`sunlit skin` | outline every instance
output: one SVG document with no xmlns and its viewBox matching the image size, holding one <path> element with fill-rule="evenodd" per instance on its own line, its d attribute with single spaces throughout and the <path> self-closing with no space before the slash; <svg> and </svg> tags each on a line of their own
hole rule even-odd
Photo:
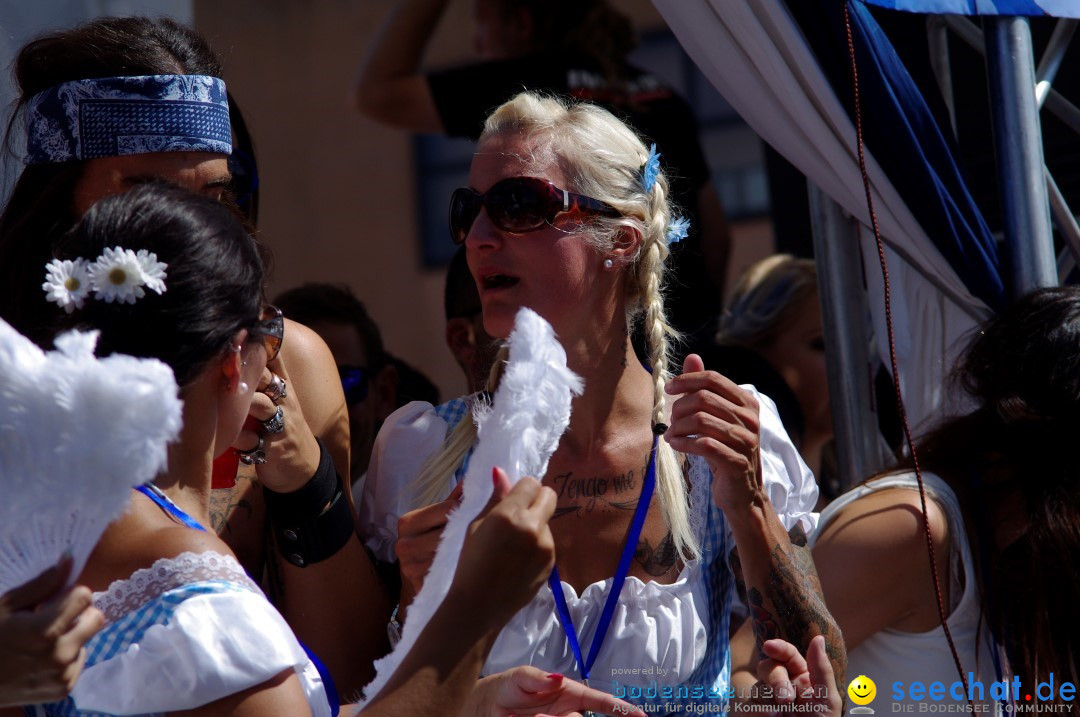
<svg viewBox="0 0 1080 717">
<path fill-rule="evenodd" d="M 82 175 L 76 185 L 74 195 L 74 208 L 78 217 L 83 214 L 97 201 L 105 197 L 120 194 L 127 191 L 138 184 L 157 179 L 164 180 L 216 199 L 220 199 L 231 179 L 226 155 L 217 153 L 195 152 L 162 152 L 92 159 L 86 162 Z"/>
</svg>

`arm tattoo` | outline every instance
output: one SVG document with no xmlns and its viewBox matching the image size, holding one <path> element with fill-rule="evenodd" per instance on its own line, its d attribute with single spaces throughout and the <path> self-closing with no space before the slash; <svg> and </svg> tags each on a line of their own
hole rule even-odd
<svg viewBox="0 0 1080 717">
<path fill-rule="evenodd" d="M 781 629 L 773 617 L 764 606 L 764 599 L 758 588 L 751 588 L 747 596 L 747 602 L 760 659 L 766 659 L 767 655 L 762 650 L 763 643 L 767 640 L 776 638 L 781 636 Z"/>
<path fill-rule="evenodd" d="M 738 548 L 736 547 L 729 553 L 729 565 L 734 577 L 737 593 L 742 602 L 748 604 L 748 596 Z"/>
<path fill-rule="evenodd" d="M 846 653 L 841 632 L 826 607 L 817 572 L 802 527 L 797 525 L 789 532 L 790 546 L 776 544 L 773 548 L 764 594 L 752 586 L 747 594 L 756 642 L 759 653 L 765 640 L 778 637 L 787 640 L 803 652 L 816 634 L 825 636 L 827 653 L 835 671 L 837 690 L 844 684 L 846 665 Z M 738 583 L 744 580 L 737 552 L 733 551 L 731 558 L 732 569 Z"/>
</svg>

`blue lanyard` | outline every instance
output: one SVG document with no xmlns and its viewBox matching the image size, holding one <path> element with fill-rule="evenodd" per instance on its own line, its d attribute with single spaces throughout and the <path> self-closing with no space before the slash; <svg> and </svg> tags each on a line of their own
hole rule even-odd
<svg viewBox="0 0 1080 717">
<path fill-rule="evenodd" d="M 173 502 L 158 488 L 152 484 L 144 484 L 135 488 L 146 496 L 166 512 L 174 517 L 186 526 L 198 530 L 206 532 L 206 528 L 180 508 Z"/>
<path fill-rule="evenodd" d="M 198 530 L 206 532 L 206 528 L 179 507 L 158 488 L 152 484 L 144 484 L 135 488 L 145 495 L 162 509 L 176 518 L 186 526 Z M 328 669 L 318 657 L 302 642 L 297 638 L 300 645 L 316 668 L 323 682 L 331 712 L 334 717 L 339 714 L 340 706 L 336 686 Z"/>
<path fill-rule="evenodd" d="M 549 585 L 553 595 L 561 624 L 578 665 L 582 679 L 587 682 L 592 667 L 598 655 L 609 628 L 626 577 L 628 573 L 651 501 L 655 486 L 656 455 L 658 446 L 658 436 L 654 436 L 650 458 L 640 496 L 613 581 L 608 594 L 591 644 L 587 661 L 583 659 L 576 632 L 565 598 L 557 566 L 553 570 L 549 578 Z"/>
</svg>

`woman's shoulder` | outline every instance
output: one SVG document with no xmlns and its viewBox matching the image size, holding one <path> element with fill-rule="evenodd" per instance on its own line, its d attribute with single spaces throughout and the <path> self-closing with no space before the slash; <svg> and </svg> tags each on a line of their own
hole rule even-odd
<svg viewBox="0 0 1080 717">
<path fill-rule="evenodd" d="M 920 632 L 932 629 L 936 619 L 936 605 L 924 588 L 932 578 L 927 548 L 927 521 L 934 546 L 939 580 L 947 605 L 954 603 L 963 590 L 954 584 L 965 568 L 953 558 L 953 526 L 936 493 L 927 490 L 925 520 L 919 491 L 911 488 L 906 477 L 876 483 L 871 481 L 838 498 L 823 514 L 819 531 L 812 537 L 814 557 L 828 604 L 844 632 L 850 650 L 878 631 L 889 628 L 910 632 Z"/>
<path fill-rule="evenodd" d="M 921 567 L 926 561 L 926 522 L 938 554 L 945 555 L 951 543 L 953 530 L 946 502 L 948 498 L 941 493 L 942 480 L 930 474 L 923 475 L 927 487 L 924 519 L 922 498 L 913 474 L 897 474 L 868 482 L 837 498 L 821 515 L 821 523 L 814 539 L 815 553 L 828 552 L 835 559 L 855 559 L 873 562 L 878 560 L 899 563 L 911 562 L 913 567 Z"/>
<path fill-rule="evenodd" d="M 80 580 L 95 590 L 102 591 L 117 581 L 126 579 L 142 570 L 151 568 L 160 561 L 174 559 L 186 554 L 214 554 L 235 562 L 235 556 L 227 544 L 211 531 L 194 529 L 166 522 L 157 506 L 140 506 L 137 496 L 131 510 L 107 529 L 95 549 Z"/>
<path fill-rule="evenodd" d="M 285 318 L 285 339 L 282 344 L 280 359 L 287 368 L 289 380 L 295 384 L 305 418 L 315 435 L 323 437 L 344 418 L 347 426 L 347 410 L 337 371 L 336 363 L 326 343 L 317 333 L 305 326 Z"/>
</svg>

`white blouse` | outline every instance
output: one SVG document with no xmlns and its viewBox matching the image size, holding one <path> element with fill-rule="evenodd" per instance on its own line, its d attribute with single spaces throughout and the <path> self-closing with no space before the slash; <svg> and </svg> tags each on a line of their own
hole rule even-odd
<svg viewBox="0 0 1080 717">
<path fill-rule="evenodd" d="M 711 498 L 711 473 L 703 459 L 690 456 L 692 522 L 703 548 L 702 557 L 686 564 L 675 583 L 663 584 L 627 576 L 607 635 L 592 670 L 590 685 L 619 694 L 619 689 L 632 684 L 645 689 L 692 685 L 708 689 L 726 689 L 728 676 L 727 627 L 731 593 L 726 554 L 735 546 L 729 528 Z M 375 442 L 359 511 L 361 533 L 367 545 L 381 561 L 393 562 L 398 520 L 406 512 L 422 507 L 413 480 L 428 457 L 441 448 L 456 411 L 461 412 L 461 400 L 435 408 L 425 402 L 411 402 L 387 418 Z M 808 534 L 817 526 L 817 514 L 812 512 L 818 496 L 816 482 L 787 435 L 771 400 L 745 385 L 760 402 L 762 477 L 773 506 L 787 530 L 799 522 Z M 577 677 L 577 664 L 558 619 L 550 589 L 545 584 L 533 600 L 512 618 L 496 640 L 485 667 L 485 675 L 526 664 Z M 587 586 L 579 596 L 570 584 L 561 584 L 583 653 L 587 655 L 612 578 Z M 449 474 L 440 490 L 440 499 L 450 495 L 459 477 Z"/>
<path fill-rule="evenodd" d="M 233 557 L 211 552 L 187 553 L 158 560 L 149 568 L 138 570 L 130 578 L 113 582 L 107 590 L 93 594 L 94 604 L 106 615 L 105 627 L 87 643 L 87 663 L 67 701 L 33 708 L 36 715 L 153 715 L 195 708 L 263 683 L 287 669 L 295 670 L 315 717 L 329 717 L 330 709 L 321 677 L 287 624 Z"/>
</svg>

